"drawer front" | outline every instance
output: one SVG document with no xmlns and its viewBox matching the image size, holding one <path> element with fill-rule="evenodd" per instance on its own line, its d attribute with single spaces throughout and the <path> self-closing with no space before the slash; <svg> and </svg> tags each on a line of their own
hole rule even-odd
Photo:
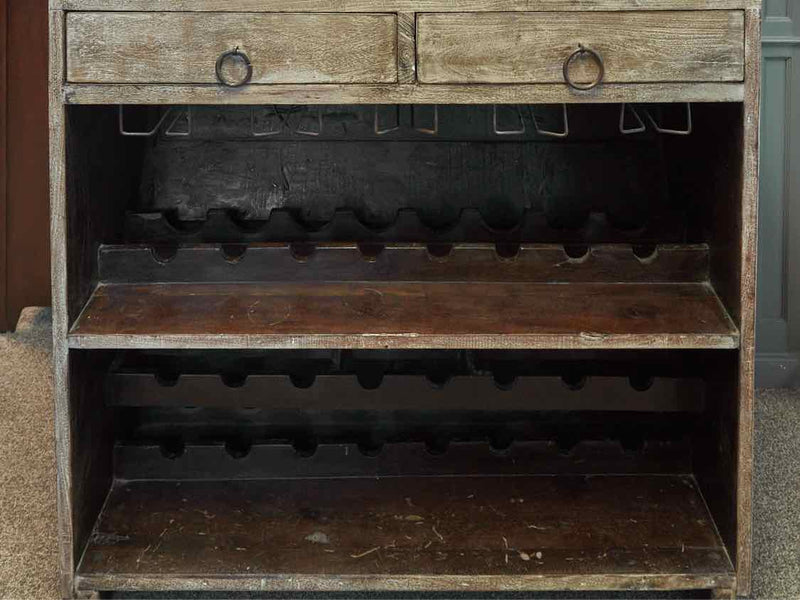
<svg viewBox="0 0 800 600">
<path fill-rule="evenodd" d="M 418 15 L 418 78 L 423 83 L 494 83 L 499 84 L 564 83 L 564 63 L 580 44 L 595 51 L 603 60 L 605 71 L 604 82 L 618 83 L 689 82 L 727 82 L 742 81 L 744 77 L 744 12 L 733 11 L 537 13 L 428 13 Z M 570 66 L 570 79 L 579 84 L 590 83 L 599 73 L 598 62 L 581 57 Z"/>
<path fill-rule="evenodd" d="M 220 56 L 237 48 L 247 56 L 252 66 L 251 84 L 351 83 L 389 83 L 397 81 L 396 16 L 392 14 L 195 13 L 146 12 L 132 13 L 76 13 L 66 14 L 67 81 L 81 83 L 146 83 L 203 84 L 217 83 L 216 64 Z"/>
</svg>

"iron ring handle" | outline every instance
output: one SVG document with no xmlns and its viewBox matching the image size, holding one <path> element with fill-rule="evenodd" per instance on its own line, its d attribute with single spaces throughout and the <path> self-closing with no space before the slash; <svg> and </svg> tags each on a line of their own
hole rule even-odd
<svg viewBox="0 0 800 600">
<path fill-rule="evenodd" d="M 571 54 L 565 61 L 563 67 L 563 75 L 566 82 L 569 86 L 576 90 L 583 91 L 591 90 L 601 83 L 604 78 L 605 72 L 605 67 L 603 59 L 597 51 L 579 44 L 578 49 Z M 582 84 L 574 82 L 571 78 L 570 71 L 572 64 L 576 59 L 585 55 L 589 55 L 595 62 L 598 68 L 598 75 L 593 81 L 587 84 Z"/>
<path fill-rule="evenodd" d="M 223 53 L 217 58 L 215 69 L 217 79 L 222 84 L 228 87 L 239 87 L 248 83 L 252 79 L 253 69 L 249 57 L 237 47 L 232 50 Z M 246 68 L 246 74 L 241 80 L 233 82 L 226 80 L 222 71 L 224 62 L 230 57 L 243 61 Z"/>
</svg>

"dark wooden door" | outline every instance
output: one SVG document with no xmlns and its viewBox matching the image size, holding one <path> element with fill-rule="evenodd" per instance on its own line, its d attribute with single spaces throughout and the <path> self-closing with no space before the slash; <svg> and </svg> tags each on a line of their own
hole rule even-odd
<svg viewBox="0 0 800 600">
<path fill-rule="evenodd" d="M 23 307 L 34 305 L 50 305 L 49 254 L 48 145 L 47 73 L 48 69 L 47 0 L 0 0 L 0 45 L 2 52 L 0 63 L 0 101 L 3 109 L 0 113 L 0 331 L 13 328 Z"/>
</svg>

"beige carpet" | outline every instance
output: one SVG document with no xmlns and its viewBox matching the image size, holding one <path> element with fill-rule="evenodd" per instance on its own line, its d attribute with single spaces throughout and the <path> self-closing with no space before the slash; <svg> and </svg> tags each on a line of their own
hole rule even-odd
<svg viewBox="0 0 800 600">
<path fill-rule="evenodd" d="M 52 387 L 50 311 L 41 309 L 26 309 L 20 319 L 16 334 L 0 335 L 0 598 L 53 598 L 57 596 L 56 519 L 55 471 L 51 391 Z"/>
<path fill-rule="evenodd" d="M 56 598 L 55 505 L 55 478 L 52 425 L 49 310 L 29 309 L 23 313 L 16 334 L 0 335 L 0 598 Z M 800 391 L 766 390 L 758 393 L 756 412 L 756 480 L 754 508 L 754 598 L 800 598 Z"/>
</svg>

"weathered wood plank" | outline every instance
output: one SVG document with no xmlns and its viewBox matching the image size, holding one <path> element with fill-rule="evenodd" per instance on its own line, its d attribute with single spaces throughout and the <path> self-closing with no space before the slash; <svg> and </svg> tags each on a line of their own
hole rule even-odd
<svg viewBox="0 0 800 600">
<path fill-rule="evenodd" d="M 612 84 L 608 83 L 587 92 L 578 92 L 562 84 L 490 85 L 411 85 L 407 84 L 373 85 L 360 84 L 350 85 L 256 85 L 233 89 L 215 85 L 140 85 L 108 84 L 69 84 L 64 86 L 64 101 L 69 104 L 237 104 L 241 105 L 280 104 L 522 104 L 599 103 L 724 102 L 741 102 L 744 98 L 744 85 L 740 83 L 680 83 Z"/>
<path fill-rule="evenodd" d="M 417 61 L 416 50 L 416 15 L 413 13 L 400 13 L 397 15 L 398 33 L 398 83 L 405 84 L 413 84 L 416 80 L 416 65 Z"/>
<path fill-rule="evenodd" d="M 739 335 L 710 286 L 703 284 L 560 284 L 375 283 L 361 284 L 206 284 L 100 285 L 69 334 L 72 347 L 142 347 L 381 348 L 520 348 L 543 349 L 580 348 L 737 348 Z"/>
<path fill-rule="evenodd" d="M 700 186 L 713 191 L 706 209 L 710 232 L 712 282 L 733 320 L 750 339 L 742 338 L 740 352 L 708 365 L 709 375 L 714 381 L 709 393 L 710 417 L 702 435 L 697 437 L 694 471 L 721 534 L 738 569 L 739 595 L 749 595 L 751 554 L 751 528 L 753 397 L 753 372 L 755 296 L 756 209 L 758 189 L 758 135 L 760 52 L 759 36 L 760 12 L 746 14 L 747 98 L 740 107 L 697 107 L 695 134 L 673 149 L 690 166 L 687 184 L 695 190 Z M 718 153 L 719 159 L 710 171 L 706 162 L 709 152 Z"/>
<path fill-rule="evenodd" d="M 431 347 L 622 348 L 694 347 L 741 348 L 738 353 L 719 353 L 727 358 L 720 364 L 710 362 L 705 368 L 711 380 L 707 420 L 714 423 L 715 432 L 708 442 L 718 447 L 716 453 L 710 453 L 701 469 L 695 465 L 697 476 L 710 473 L 712 481 L 703 491 L 722 488 L 722 492 L 707 500 L 717 527 L 721 530 L 737 568 L 737 578 L 724 558 L 721 570 L 704 570 L 697 565 L 709 564 L 709 547 L 658 549 L 644 553 L 639 549 L 610 554 L 609 563 L 597 564 L 595 555 L 587 555 L 585 564 L 594 563 L 583 571 L 568 564 L 566 572 L 545 572 L 505 573 L 483 575 L 477 569 L 468 573 L 452 575 L 459 567 L 467 569 L 476 562 L 497 566 L 500 571 L 506 568 L 493 554 L 478 552 L 467 561 L 448 556 L 443 562 L 449 564 L 459 561 L 450 573 L 426 575 L 435 571 L 438 556 L 424 556 L 425 572 L 422 576 L 403 574 L 387 579 L 384 573 L 349 574 L 335 562 L 339 559 L 349 562 L 345 555 L 332 559 L 332 571 L 343 575 L 300 574 L 290 585 L 305 590 L 380 589 L 461 589 L 486 590 L 509 589 L 714 588 L 717 594 L 731 595 L 738 584 L 739 594 L 749 594 L 750 566 L 750 527 L 752 460 L 752 414 L 753 326 L 755 266 L 755 222 L 758 170 L 757 166 L 760 2 L 756 0 L 566 0 L 458 0 L 454 3 L 443 0 L 398 0 L 388 3 L 371 0 L 321 0 L 285 0 L 120 0 L 110 3 L 106 0 L 50 0 L 51 8 L 106 11 L 155 10 L 171 12 L 180 20 L 179 11 L 203 11 L 220 12 L 239 11 L 296 13 L 391 11 L 399 13 L 396 22 L 394 15 L 384 16 L 390 35 L 380 42 L 387 59 L 378 66 L 365 65 L 364 70 L 375 74 L 383 84 L 328 85 L 319 83 L 258 85 L 236 90 L 224 89 L 209 79 L 197 85 L 117 85 L 71 84 L 64 86 L 63 13 L 52 11 L 50 89 L 51 109 L 52 205 L 55 361 L 56 369 L 56 429 L 59 476 L 58 486 L 60 513 L 59 545 L 61 555 L 62 595 L 68 596 L 74 593 L 72 582 L 75 557 L 82 551 L 86 526 L 97 510 L 97 497 L 104 492 L 101 480 L 106 475 L 109 456 L 106 437 L 99 443 L 90 441 L 92 430 L 111 432 L 99 415 L 91 412 L 97 397 L 96 385 L 99 381 L 85 365 L 73 369 L 73 397 L 69 398 L 69 369 L 68 352 L 68 343 L 76 348 L 125 347 L 182 347 L 215 348 L 291 347 L 309 345 L 340 347 L 344 346 L 378 348 Z M 62 103 L 91 104 L 141 103 L 160 104 L 241 104 L 404 103 L 427 104 L 452 103 L 557 103 L 670 102 L 743 102 L 742 180 L 733 181 L 719 190 L 708 203 L 718 206 L 721 200 L 730 200 L 729 209 L 715 225 L 713 248 L 718 278 L 713 281 L 725 307 L 709 287 L 696 285 L 673 294 L 677 288 L 653 294 L 653 289 L 625 297 L 625 285 L 599 291 L 595 297 L 570 283 L 564 296 L 549 292 L 528 295 L 525 288 L 476 286 L 476 293 L 460 294 L 451 289 L 444 293 L 455 302 L 436 305 L 430 312 L 413 305 L 420 289 L 398 288 L 383 296 L 364 287 L 356 294 L 336 292 L 332 304 L 326 304 L 324 285 L 315 293 L 302 296 L 314 308 L 301 321 L 317 325 L 329 317 L 334 324 L 349 326 L 350 330 L 330 336 L 281 335 L 279 344 L 263 334 L 264 325 L 281 328 L 287 315 L 280 310 L 287 305 L 286 297 L 274 294 L 232 292 L 223 298 L 218 294 L 198 295 L 197 302 L 212 308 L 218 313 L 209 318 L 185 298 L 177 302 L 167 301 L 157 293 L 147 297 L 158 286 L 147 286 L 132 292 L 121 305 L 106 304 L 103 314 L 92 312 L 92 305 L 83 315 L 83 321 L 98 314 L 100 333 L 76 333 L 67 340 L 68 315 L 66 305 L 67 271 L 65 267 L 67 239 L 64 142 L 66 117 Z M 676 72 L 705 73 L 701 77 L 739 77 L 726 83 L 665 83 L 661 80 L 650 83 L 607 83 L 590 92 L 574 92 L 555 78 L 554 83 L 510 85 L 415 85 L 413 68 L 414 36 L 410 29 L 416 12 L 531 11 L 545 19 L 547 12 L 560 11 L 574 15 L 558 14 L 557 25 L 573 18 L 587 23 L 586 15 L 575 15 L 573 11 L 592 11 L 591 22 L 605 18 L 603 11 L 623 10 L 631 13 L 613 17 L 617 19 L 651 18 L 655 23 L 650 32 L 659 31 L 672 14 L 651 15 L 649 11 L 691 10 L 705 9 L 710 19 L 701 19 L 697 12 L 679 16 L 688 20 L 684 31 L 703 29 L 708 23 L 721 21 L 727 10 L 747 9 L 743 27 L 737 13 L 732 16 L 735 31 L 741 30 L 744 48 L 733 38 L 727 39 L 738 57 L 743 50 L 744 62 L 731 61 L 723 48 L 721 70 L 701 69 L 686 62 L 667 68 L 657 65 L 649 73 L 664 69 L 667 78 L 674 78 Z M 78 587 L 89 589 L 204 589 L 210 586 L 220 589 L 247 589 L 258 590 L 284 588 L 288 585 L 285 577 L 274 578 L 264 572 L 232 577 L 229 571 L 196 576 L 197 570 L 170 573 L 168 567 L 166 575 L 159 569 L 146 569 L 141 576 L 130 576 L 126 572 L 100 569 L 78 576 Z M 449 322 L 450 333 L 386 332 L 371 333 L 372 323 L 386 319 L 403 324 L 429 317 L 429 323 Z M 146 549 L 147 536 L 137 539 L 119 554 L 129 561 L 165 560 L 162 565 L 168 564 L 171 539 L 163 549 Z M 145 319 L 153 327 L 146 333 L 116 333 L 120 323 L 123 329 L 135 319 Z M 413 318 L 391 316 L 393 298 L 408 302 Z M 601 524 L 618 508 L 619 497 L 627 497 L 618 490 L 603 507 Z M 496 330 L 489 334 L 456 332 L 458 325 L 472 325 L 471 318 L 481 321 L 478 326 Z M 646 522 L 656 518 L 658 511 L 649 512 L 663 497 L 649 497 L 635 509 L 647 506 Z M 112 290 L 101 288 L 92 300 L 107 302 L 112 293 L 127 293 L 121 286 Z M 614 34 L 625 40 L 618 45 L 625 51 L 632 46 L 629 32 L 622 27 Z M 204 29 L 197 36 L 203 39 L 190 45 L 193 61 L 197 47 L 212 43 Z M 554 332 L 537 329 L 536 317 L 548 327 L 565 325 L 567 332 Z M 170 333 L 170 328 L 191 327 L 191 319 L 199 323 L 197 332 Z M 221 553 L 233 563 L 241 557 L 231 550 L 235 544 L 227 544 Z M 630 560 L 638 560 L 641 567 L 629 572 L 615 568 Z M 394 549 L 383 547 L 364 558 L 384 558 Z M 560 492 L 556 517 L 564 517 L 563 499 L 574 497 Z M 500 36 L 484 36 L 479 42 L 509 44 Z M 501 331 L 505 321 L 521 324 L 521 331 Z M 603 332 L 608 319 L 622 324 L 616 332 Z M 201 559 L 207 540 L 194 537 L 191 548 L 199 547 Z M 679 40 L 663 50 L 667 54 L 681 51 L 683 42 Z M 531 63 L 529 53 L 519 64 L 523 78 Z M 722 155 L 711 162 L 720 162 L 733 155 L 731 164 L 738 165 L 737 152 Z M 552 554 L 558 564 L 572 563 L 556 549 Z M 712 547 L 717 566 L 717 554 L 726 554 L 718 539 Z M 316 569 L 320 562 L 304 553 L 300 558 Z M 94 538 L 91 543 L 114 545 L 115 538 Z M 91 281 L 74 282 L 70 279 L 70 289 L 74 296 L 78 284 L 90 286 Z M 708 531 L 714 528 L 711 517 L 700 510 Z M 609 82 L 618 70 L 613 60 L 609 59 Z M 352 311 L 359 318 L 340 319 L 340 311 Z M 142 69 L 145 61 L 137 59 L 125 68 Z M 324 75 L 350 77 L 348 62 L 340 62 L 345 75 Z M 687 561 L 696 561 L 692 573 L 680 566 Z M 237 18 L 233 15 L 206 14 L 204 18 Z M 284 18 L 297 15 L 262 15 L 250 18 Z M 160 534 L 159 523 L 151 522 L 154 538 Z M 206 328 L 210 322 L 222 334 L 211 334 Z M 532 560 L 521 566 L 537 570 L 539 566 Z M 569 311 L 582 322 L 570 321 L 564 314 Z M 324 45 L 325 40 L 308 44 L 314 50 Z M 256 319 L 249 331 L 240 322 Z M 514 61 L 521 54 L 518 44 L 514 43 Z M 231 334 L 230 318 L 241 331 Z M 491 305 L 487 312 L 475 309 L 483 304 Z M 343 47 L 349 54 L 352 40 L 347 40 Z M 629 72 L 643 72 L 637 62 Z M 111 202 L 106 195 L 100 195 L 97 202 Z M 87 240 L 81 234 L 74 242 L 79 245 Z M 125 510 L 119 510 L 120 517 L 131 521 Z M 76 215 L 87 206 L 73 205 Z M 698 53 L 713 46 L 703 42 Z M 619 515 L 629 519 L 632 508 Z M 645 40 L 652 45 L 660 40 L 649 37 Z M 303 31 L 302 35 L 313 37 L 315 31 Z M 705 446 L 698 444 L 694 450 L 701 453 Z M 220 552 L 206 554 L 217 560 Z M 503 54 L 495 52 L 491 57 L 494 61 Z M 262 306 L 264 298 L 269 300 L 267 309 Z M 681 323 L 688 323 L 685 333 L 681 328 Z M 77 20 L 87 15 L 70 15 Z M 555 67 L 551 67 L 550 77 L 555 76 Z M 479 15 L 483 18 L 497 18 L 493 15 Z M 429 293 L 432 299 L 437 300 L 437 293 Z M 663 523 L 669 522 L 670 515 L 665 515 Z M 291 271 L 290 265 L 284 265 L 286 273 Z M 351 14 L 348 18 L 357 19 L 361 16 Z M 583 297 L 579 301 L 568 294 Z M 699 506 L 704 500 L 697 494 Z M 305 15 L 312 20 L 319 15 Z M 470 50 L 474 42 L 471 38 L 468 45 Z M 740 75 L 746 71 L 743 84 Z M 643 542 L 650 545 L 651 536 Z M 739 203 L 739 190 L 744 194 Z M 707 326 L 710 331 L 697 331 Z M 547 558 L 548 568 L 554 564 Z M 274 313 L 275 320 L 266 319 Z M 396 551 L 406 557 L 403 549 Z M 94 260 L 87 255 L 83 260 Z"/>
<path fill-rule="evenodd" d="M 343 210 L 352 210 L 366 232 L 383 232 L 385 241 L 403 241 L 390 236 L 401 232 L 400 211 L 412 209 L 405 219 L 406 226 L 415 215 L 420 221 L 420 243 L 464 232 L 463 242 L 480 241 L 470 209 L 478 210 L 491 241 L 500 240 L 513 229 L 530 227 L 527 234 L 544 233 L 547 224 L 552 241 L 559 241 L 585 226 L 589 230 L 598 225 L 591 220 L 604 214 L 609 226 L 604 233 L 591 232 L 604 242 L 613 242 L 647 227 L 653 235 L 655 223 L 686 210 L 693 195 L 674 199 L 668 197 L 669 170 L 664 163 L 658 143 L 621 139 L 615 127 L 619 112 L 612 109 L 603 115 L 602 122 L 612 127 L 611 140 L 581 144 L 511 143 L 454 141 L 392 140 L 339 141 L 318 138 L 312 143 L 294 140 L 253 143 L 249 140 L 203 139 L 198 123 L 198 140 L 159 142 L 145 153 L 140 197 L 135 204 L 140 212 L 165 212 L 168 222 L 186 222 L 190 232 L 208 218 L 210 210 L 231 210 L 253 232 L 262 225 L 274 235 L 299 233 L 293 241 L 304 240 L 314 231 L 320 238 L 346 228 Z M 601 120 L 600 111 L 589 111 L 581 118 L 573 108 L 572 125 L 578 139 L 585 119 Z M 443 132 L 469 115 L 441 110 L 440 121 Z M 281 233 L 276 209 L 285 209 L 298 220 Z M 658 241 L 679 242 L 665 226 Z M 326 130 L 336 130 L 337 124 L 334 118 L 324 120 Z M 472 117 L 482 126 L 489 112 Z M 331 240 L 353 242 L 364 238 L 344 238 Z M 356 123 L 348 126 L 357 135 Z M 540 237 L 519 240 L 538 242 Z"/>
<path fill-rule="evenodd" d="M 711 598 L 715 600 L 734 600 L 738 597 L 737 590 L 736 586 L 726 587 L 722 586 L 711 590 Z"/>
<path fill-rule="evenodd" d="M 702 499 L 689 476 L 536 476 L 505 479 L 489 477 L 323 479 L 235 482 L 119 482 L 112 491 L 80 567 L 79 586 L 84 589 L 212 589 L 336 591 L 371 590 L 407 591 L 460 590 L 485 591 L 712 588 L 732 585 L 732 568 Z M 188 511 L 186 498 L 193 498 Z"/>
<path fill-rule="evenodd" d="M 51 275 L 52 283 L 55 446 L 57 481 L 58 526 L 57 537 L 59 572 L 59 592 L 63 598 L 71 597 L 73 590 L 73 579 L 76 564 L 73 546 L 73 510 L 72 487 L 72 445 L 73 441 L 69 389 L 69 351 L 66 337 L 69 326 L 67 307 L 66 193 L 66 116 L 61 94 L 64 77 L 64 14 L 60 12 L 51 12 L 49 16 L 49 63 L 48 82 L 49 104 L 50 200 Z"/>
<path fill-rule="evenodd" d="M 739 402 L 730 409 L 739 417 L 733 420 L 738 424 L 736 453 L 737 543 L 736 561 L 737 577 L 736 592 L 742 596 L 750 596 L 752 571 L 752 506 L 754 410 L 755 330 L 757 257 L 759 177 L 759 124 L 761 101 L 761 8 L 755 8 L 746 12 L 746 36 L 745 59 L 748 76 L 747 80 L 742 142 L 743 147 L 741 234 L 740 238 L 742 263 L 740 284 L 741 302 L 741 314 L 739 324 L 744 342 L 740 351 L 739 380 Z"/>
<path fill-rule="evenodd" d="M 145 159 L 148 169 L 143 178 L 147 185 L 138 204 L 141 211 L 169 211 L 180 220 L 203 220 L 210 209 L 234 210 L 245 220 L 268 220 L 273 209 L 286 208 L 313 229 L 332 220 L 337 209 L 351 209 L 372 230 L 386 229 L 396 222 L 398 211 L 411 208 L 436 230 L 457 226 L 461 212 L 468 208 L 478 209 L 492 229 L 507 230 L 521 223 L 525 210 L 532 216 L 543 213 L 555 229 L 574 229 L 586 224 L 593 212 L 605 214 L 614 227 L 633 230 L 679 209 L 667 194 L 668 170 L 660 163 L 658 145 L 600 144 L 573 145 L 410 142 L 368 142 L 336 143 L 272 142 L 268 144 L 201 141 L 184 145 L 160 144 Z M 570 175 L 578 171 L 580 179 Z"/>
<path fill-rule="evenodd" d="M 67 62 L 67 81 L 106 83 L 218 83 L 214 65 L 221 54 L 239 48 L 252 62 L 252 84 L 327 83 L 388 83 L 397 81 L 397 16 L 392 14 L 260 14 L 123 13 L 102 12 L 98 13 L 68 13 L 66 18 Z"/>
<path fill-rule="evenodd" d="M 231 246 L 219 245 L 182 246 L 173 254 L 162 256 L 149 246 L 102 246 L 99 252 L 99 278 L 106 283 L 206 283 L 217 282 L 238 283 L 346 281 L 511 282 L 572 283 L 581 282 L 636 283 L 703 282 L 708 280 L 708 248 L 703 245 L 647 247 L 639 257 L 630 245 L 599 245 L 585 248 L 587 254 L 571 258 L 563 246 L 529 244 L 505 246 L 468 244 L 436 246 L 391 244 L 386 246 L 345 244 L 307 245 L 276 244 L 272 245 Z"/>
<path fill-rule="evenodd" d="M 506 84 L 564 83 L 563 65 L 565 61 L 581 44 L 599 53 L 605 64 L 604 82 L 619 83 L 718 81 L 742 81 L 744 77 L 744 20 L 742 11 L 708 11 L 704 12 L 554 13 L 435 13 L 417 15 L 418 81 L 429 84 L 480 83 Z M 570 75 L 578 83 L 589 83 L 597 77 L 597 68 L 587 60 L 583 65 L 577 64 Z"/>
<path fill-rule="evenodd" d="M 345 0 L 238 0 L 115 0 L 112 4 L 107 0 L 50 0 L 50 9 L 121 11 L 147 10 L 162 11 L 242 11 L 265 12 L 362 12 L 366 11 L 415 12 L 512 11 L 554 11 L 665 10 L 734 9 L 757 8 L 761 6 L 761 0 L 531 0 Z"/>
</svg>

